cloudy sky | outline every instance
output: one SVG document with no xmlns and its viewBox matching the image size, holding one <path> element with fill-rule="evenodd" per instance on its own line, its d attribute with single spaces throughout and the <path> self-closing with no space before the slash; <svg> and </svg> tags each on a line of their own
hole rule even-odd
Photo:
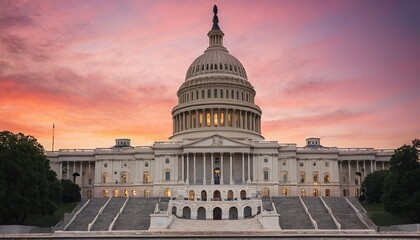
<svg viewBox="0 0 420 240">
<path fill-rule="evenodd" d="M 7 130 L 35 136 L 47 150 L 51 150 L 52 125 L 55 124 L 55 148 L 91 148 L 113 146 L 115 137 L 131 137 L 133 145 L 149 145 L 158 140 L 166 140 L 172 133 L 171 109 L 177 104 L 176 91 L 184 80 L 186 71 L 195 58 L 202 54 L 208 45 L 207 34 L 212 25 L 212 8 L 214 3 L 218 4 L 220 25 L 225 34 L 224 43 L 230 52 L 240 60 L 246 69 L 249 80 L 257 91 L 256 103 L 263 109 L 262 132 L 266 139 L 303 146 L 305 137 L 315 136 L 321 137 L 323 146 L 393 148 L 420 137 L 420 1 L 355 1 L 285 1 L 145 1 L 41 1 L 0 0 L 0 130 Z"/>
</svg>

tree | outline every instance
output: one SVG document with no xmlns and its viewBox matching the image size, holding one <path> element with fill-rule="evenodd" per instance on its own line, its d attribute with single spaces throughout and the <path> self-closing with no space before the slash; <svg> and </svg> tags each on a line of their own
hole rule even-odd
<svg viewBox="0 0 420 240">
<path fill-rule="evenodd" d="M 66 180 L 62 179 L 61 182 L 63 188 L 62 195 L 62 201 L 65 202 L 78 202 L 81 200 L 81 196 L 80 192 L 81 188 L 76 184 L 75 183 L 70 181 L 71 180 Z"/>
<path fill-rule="evenodd" d="M 416 139 L 412 141 L 412 145 L 404 145 L 396 150 L 390 161 L 390 175 L 385 179 L 384 192 L 382 199 L 386 211 L 396 215 L 406 215 L 416 222 L 420 222 L 420 168 L 418 147 L 420 147 L 420 140 Z"/>
<path fill-rule="evenodd" d="M 56 210 L 55 202 L 61 199 L 61 183 L 57 180 L 55 172 L 50 169 L 49 162 L 46 157 L 44 149 L 40 143 L 32 136 L 26 136 L 22 133 L 16 134 L 8 131 L 0 132 L 0 222 L 5 223 L 13 219 L 19 224 L 23 223 L 28 214 L 53 214 Z"/>
<path fill-rule="evenodd" d="M 377 203 L 381 202 L 381 198 L 384 191 L 384 184 L 385 180 L 389 173 L 389 171 L 385 170 L 381 170 L 383 171 L 376 171 L 367 175 L 365 179 L 362 184 L 362 186 L 363 192 L 366 198 L 367 203 Z"/>
</svg>

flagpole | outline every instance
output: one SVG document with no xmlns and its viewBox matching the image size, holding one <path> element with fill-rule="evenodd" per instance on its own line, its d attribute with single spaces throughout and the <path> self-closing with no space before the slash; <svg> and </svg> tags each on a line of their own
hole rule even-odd
<svg viewBox="0 0 420 240">
<path fill-rule="evenodd" d="M 55 126 L 53 122 L 53 129 L 52 134 L 53 132 L 52 141 L 52 151 L 54 151 L 54 138 Z"/>
</svg>

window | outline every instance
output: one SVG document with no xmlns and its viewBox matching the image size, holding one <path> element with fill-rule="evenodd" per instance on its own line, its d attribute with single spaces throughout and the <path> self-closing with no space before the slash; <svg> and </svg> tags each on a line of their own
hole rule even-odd
<svg viewBox="0 0 420 240">
<path fill-rule="evenodd" d="M 214 123 L 213 121 L 214 125 L 215 126 L 217 127 L 218 125 L 218 114 L 216 113 L 212 114 L 215 115 L 213 117 Z"/>
<path fill-rule="evenodd" d="M 166 164 L 169 164 L 170 162 L 169 158 L 166 158 L 165 161 Z"/>
<path fill-rule="evenodd" d="M 282 172 L 282 177 L 281 181 L 285 183 L 288 181 L 288 173 L 286 172 Z"/>
<path fill-rule="evenodd" d="M 283 161 L 282 164 L 284 166 L 286 166 L 286 161 Z"/>
<path fill-rule="evenodd" d="M 327 162 L 329 161 L 325 162 L 325 167 L 329 167 L 329 162 Z"/>
<path fill-rule="evenodd" d="M 105 168 L 109 166 L 108 165 L 107 163 L 104 163 L 104 166 Z"/>
<path fill-rule="evenodd" d="M 102 183 L 107 183 L 108 181 L 108 174 L 107 173 L 103 173 L 102 178 Z"/>
<path fill-rule="evenodd" d="M 208 93 L 207 96 L 208 94 L 207 98 L 211 98 L 211 90 L 209 88 L 207 92 Z"/>
<path fill-rule="evenodd" d="M 300 172 L 300 179 L 301 183 L 304 183 L 305 181 L 305 173 L 304 172 Z"/>
<path fill-rule="evenodd" d="M 205 90 L 202 90 L 202 94 L 201 98 L 204 99 L 205 95 Z"/>
<path fill-rule="evenodd" d="M 199 126 L 202 127 L 203 125 L 203 115 L 201 112 L 199 115 Z"/>
<path fill-rule="evenodd" d="M 226 113 L 222 112 L 220 114 L 220 126 L 224 126 L 226 124 L 224 122 L 225 114 Z"/>
<path fill-rule="evenodd" d="M 230 90 L 226 89 L 226 98 L 229 98 L 229 91 Z"/>
<path fill-rule="evenodd" d="M 210 113 L 207 113 L 206 116 L 206 126 L 208 126 L 209 127 L 211 123 L 211 117 Z"/>
<path fill-rule="evenodd" d="M 231 90 L 231 98 L 234 99 L 234 90 Z"/>
<path fill-rule="evenodd" d="M 269 174 L 268 169 L 265 169 L 264 172 L 264 181 L 268 181 L 269 179 Z"/>
<path fill-rule="evenodd" d="M 299 163 L 300 167 L 303 167 L 305 165 L 303 164 L 305 163 L 301 162 Z"/>
<path fill-rule="evenodd" d="M 223 93 L 223 89 L 220 89 L 220 98 L 224 98 Z"/>
<path fill-rule="evenodd" d="M 120 177 L 121 183 L 128 183 L 128 172 L 126 171 L 124 171 L 120 173 Z"/>
<path fill-rule="evenodd" d="M 88 185 L 91 185 L 92 183 L 92 179 L 90 177 L 88 180 Z"/>
<path fill-rule="evenodd" d="M 218 90 L 216 89 L 214 89 L 214 98 L 217 98 L 218 96 Z"/>
<path fill-rule="evenodd" d="M 315 162 L 313 162 L 313 166 L 316 166 L 318 164 Z"/>
<path fill-rule="evenodd" d="M 325 174 L 324 177 L 324 183 L 329 183 L 330 181 L 330 179 L 329 174 Z"/>
<path fill-rule="evenodd" d="M 149 173 L 149 171 L 148 173 L 147 171 L 143 173 L 143 183 L 150 183 L 151 181 L 151 177 Z"/>
<path fill-rule="evenodd" d="M 314 185 L 317 185 L 318 183 L 318 173 L 313 173 L 313 181 Z"/>
<path fill-rule="evenodd" d="M 228 113 L 228 126 L 232 127 L 232 114 L 230 113 Z"/>
<path fill-rule="evenodd" d="M 264 159 L 264 163 L 268 163 L 268 158 L 265 157 Z"/>
<path fill-rule="evenodd" d="M 170 171 L 165 171 L 164 177 L 165 175 L 165 181 L 170 181 L 171 177 L 170 176 Z"/>
<path fill-rule="evenodd" d="M 145 162 L 145 167 L 149 167 L 149 163 L 147 162 Z"/>
</svg>

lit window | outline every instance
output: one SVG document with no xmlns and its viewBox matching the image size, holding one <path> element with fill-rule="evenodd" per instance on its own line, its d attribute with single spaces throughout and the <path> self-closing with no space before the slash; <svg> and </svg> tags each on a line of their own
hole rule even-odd
<svg viewBox="0 0 420 240">
<path fill-rule="evenodd" d="M 319 174 L 315 173 L 313 175 L 313 182 L 316 186 L 318 183 L 318 175 Z"/>
<path fill-rule="evenodd" d="M 220 114 L 220 125 L 223 126 L 224 126 L 224 122 L 225 114 L 226 113 L 222 112 Z"/>
<path fill-rule="evenodd" d="M 329 174 L 325 174 L 324 179 L 324 183 L 329 183 L 330 181 L 330 179 Z"/>
<path fill-rule="evenodd" d="M 300 176 L 301 183 L 304 183 L 305 181 L 305 174 L 306 173 L 302 172 L 301 171 Z"/>
<path fill-rule="evenodd" d="M 210 126 L 211 122 L 211 117 L 210 113 L 207 113 L 206 116 L 206 126 Z"/>
<path fill-rule="evenodd" d="M 149 172 L 144 172 L 143 175 L 143 183 L 150 183 L 151 182 L 151 178 Z"/>
<path fill-rule="evenodd" d="M 128 183 L 128 172 L 124 171 L 122 173 L 121 171 L 120 177 L 121 175 L 120 181 L 121 179 L 121 183 Z"/>
<path fill-rule="evenodd" d="M 203 125 L 203 115 L 201 112 L 199 115 L 199 126 L 202 127 Z"/>
<path fill-rule="evenodd" d="M 212 114 L 215 116 L 213 116 L 214 120 L 214 126 L 218 126 L 218 114 L 216 113 Z"/>
<path fill-rule="evenodd" d="M 228 126 L 232 127 L 232 117 L 231 113 L 228 113 Z"/>
</svg>

